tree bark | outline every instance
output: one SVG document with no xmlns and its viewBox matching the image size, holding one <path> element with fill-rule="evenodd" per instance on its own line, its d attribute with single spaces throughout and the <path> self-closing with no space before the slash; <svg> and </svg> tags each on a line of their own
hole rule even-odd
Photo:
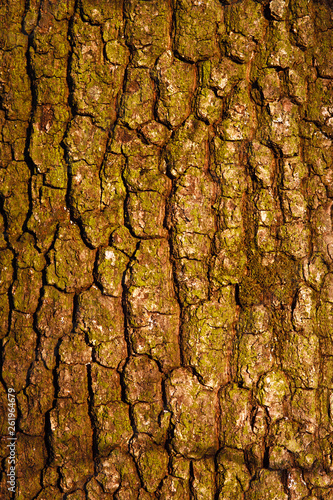
<svg viewBox="0 0 333 500">
<path fill-rule="evenodd" d="M 2 0 L 0 11 L 1 96 L 0 241 L 1 276 L 0 285 L 1 357 L 0 401 L 1 419 L 1 498 L 52 500 L 168 500 L 320 500 L 333 499 L 333 232 L 332 228 L 333 170 L 333 10 L 329 2 L 309 0 L 65 0 Z"/>
</svg>

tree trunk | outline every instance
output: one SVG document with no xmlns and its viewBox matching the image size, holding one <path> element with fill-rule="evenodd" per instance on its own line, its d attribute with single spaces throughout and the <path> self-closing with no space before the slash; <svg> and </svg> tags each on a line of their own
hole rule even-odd
<svg viewBox="0 0 333 500">
<path fill-rule="evenodd" d="M 333 9 L 325 0 L 239 0 L 3 0 L 0 7 L 1 91 L 0 247 L 1 261 L 0 299 L 2 354 L 0 389 L 1 427 L 1 498 L 57 500 L 153 500 L 295 500 L 333 499 L 333 232 L 332 228 L 333 170 Z"/>
</svg>

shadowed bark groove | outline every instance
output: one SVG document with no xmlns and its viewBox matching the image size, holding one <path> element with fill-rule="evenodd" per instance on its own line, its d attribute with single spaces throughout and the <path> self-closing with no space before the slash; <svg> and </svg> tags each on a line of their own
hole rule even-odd
<svg viewBox="0 0 333 500">
<path fill-rule="evenodd" d="M 332 2 L 321 0 L 64 0 L 3 0 L 0 6 L 0 307 L 1 361 L 0 394 L 1 431 L 0 452 L 0 498 L 23 500 L 328 500 L 333 498 L 333 23 Z M 15 494 L 9 490 L 8 392 L 16 392 Z"/>
</svg>

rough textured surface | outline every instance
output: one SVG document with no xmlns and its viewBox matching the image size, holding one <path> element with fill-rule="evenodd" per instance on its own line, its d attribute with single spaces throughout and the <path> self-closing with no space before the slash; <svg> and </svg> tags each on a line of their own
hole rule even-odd
<svg viewBox="0 0 333 500">
<path fill-rule="evenodd" d="M 331 0 L 2 0 L 0 7 L 0 315 L 1 362 L 0 395 L 0 498 L 11 500 L 326 500 L 333 499 L 333 72 L 332 53 L 333 9 Z M 7 389 L 15 389 L 16 419 L 16 494 L 8 491 L 8 410 Z"/>
</svg>

